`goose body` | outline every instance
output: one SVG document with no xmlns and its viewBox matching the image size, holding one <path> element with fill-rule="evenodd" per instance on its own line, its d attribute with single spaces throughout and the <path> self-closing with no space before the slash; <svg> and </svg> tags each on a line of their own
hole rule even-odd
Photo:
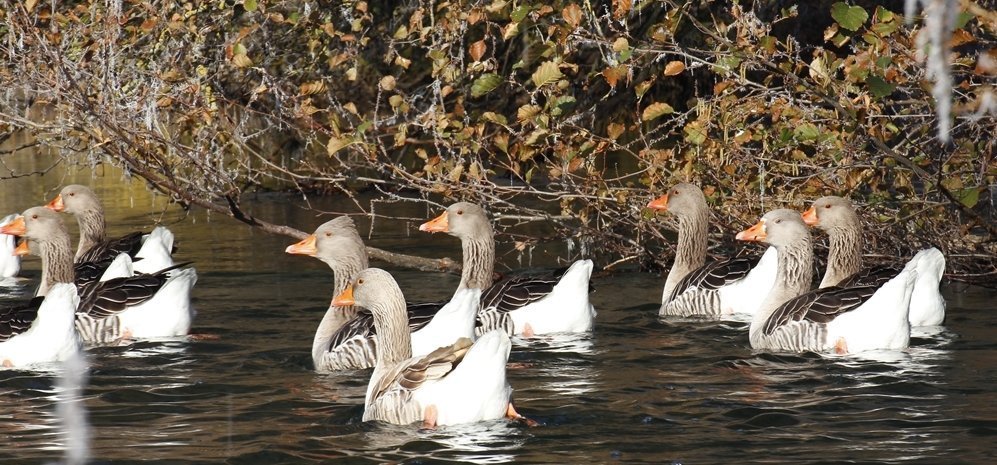
<svg viewBox="0 0 997 465">
<path fill-rule="evenodd" d="M 189 329 L 194 313 L 190 303 L 190 292 L 196 280 L 196 271 L 192 268 L 176 269 L 185 265 L 178 265 L 147 274 L 133 274 L 130 256 L 123 253 L 114 261 L 107 276 L 77 288 L 79 303 L 76 310 L 76 326 L 84 342 L 100 344 L 119 342 L 124 339 L 168 337 L 186 334 Z M 28 210 L 12 224 L 3 228 L 14 230 L 39 245 L 42 258 L 42 281 L 37 294 L 45 297 L 55 284 L 74 281 L 74 268 L 68 231 L 56 213 L 43 207 L 35 207 Z"/>
<path fill-rule="evenodd" d="M 541 278 L 519 277 L 493 282 L 495 253 L 493 229 L 484 210 L 478 206 L 464 201 L 452 205 L 437 217 L 421 225 L 420 230 L 430 232 L 444 232 L 459 238 L 462 244 L 463 258 L 462 278 L 458 288 L 475 288 L 484 289 L 479 317 L 479 334 L 496 329 L 527 337 L 543 334 L 566 332 L 586 332 L 592 329 L 596 312 L 589 300 L 589 283 L 593 266 L 591 260 L 576 260 L 558 280 Z"/>
<path fill-rule="evenodd" d="M 53 286 L 47 296 L 34 298 L 26 304 L 8 308 L 0 309 L 0 365 L 7 367 L 22 367 L 40 363 L 66 360 L 81 350 L 81 342 L 74 328 L 74 315 L 78 300 L 75 287 L 72 283 L 60 283 Z"/>
<path fill-rule="evenodd" d="M 0 278 L 10 278 L 16 276 L 20 270 L 20 257 L 13 254 L 16 247 L 16 237 L 8 234 L 0 234 Z M 0 219 L 0 227 L 10 223 L 18 214 L 12 214 Z"/>
<path fill-rule="evenodd" d="M 765 242 L 778 249 L 778 265 L 776 283 L 753 318 L 749 330 L 749 339 L 753 349 L 781 352 L 802 352 L 807 351 L 849 353 L 880 349 L 900 350 L 908 347 L 910 334 L 908 308 L 917 274 L 915 267 L 912 263 L 899 274 L 881 286 L 863 286 L 846 288 L 832 287 L 808 292 L 812 276 L 812 244 L 809 232 L 799 213 L 781 208 L 768 213 L 753 227 L 738 234 L 738 240 Z"/>
<path fill-rule="evenodd" d="M 322 372 L 373 367 L 376 361 L 377 334 L 372 313 L 361 308 L 329 306 L 313 338 L 312 357 L 316 370 Z M 412 334 L 412 351 L 417 355 L 428 353 L 440 346 L 451 344 L 459 337 L 473 338 L 474 319 L 479 305 L 481 290 L 467 289 L 456 293 L 449 302 L 406 304 L 409 327 Z M 365 247 L 351 218 L 344 216 L 329 221 L 318 227 L 315 232 L 301 241 L 286 248 L 287 253 L 317 257 L 328 265 L 334 273 L 334 295 L 342 292 L 360 271 L 367 268 L 368 259 Z"/>
<path fill-rule="evenodd" d="M 804 221 L 827 232 L 830 243 L 827 268 L 819 287 L 850 285 L 877 285 L 882 283 L 886 277 L 895 275 L 900 272 L 899 268 L 884 266 L 869 268 L 864 267 L 862 257 L 863 239 L 861 222 L 850 200 L 835 196 L 825 196 L 817 200 L 803 215 Z M 912 326 L 928 326 L 941 325 L 945 320 L 946 304 L 938 289 L 945 267 L 945 256 L 934 247 L 923 250 L 910 260 L 905 267 L 913 267 L 917 274 L 909 311 L 909 321 Z"/>
<path fill-rule="evenodd" d="M 396 424 L 408 424 L 421 421 L 425 426 L 449 425 L 516 416 L 510 400 L 511 388 L 506 381 L 505 368 L 512 344 L 505 332 L 497 331 L 486 333 L 474 343 L 462 337 L 453 344 L 438 348 L 425 355 L 413 357 L 403 295 L 391 275 L 381 269 L 369 268 L 360 272 L 350 285 L 332 301 L 334 305 L 359 305 L 370 310 L 373 315 L 379 338 L 377 359 L 365 397 L 364 421 L 383 421 Z"/>
<path fill-rule="evenodd" d="M 775 281 L 777 260 L 775 248 L 769 247 L 757 262 L 748 258 L 742 258 L 706 263 L 709 217 L 709 209 L 701 189 L 694 184 L 680 183 L 670 189 L 667 194 L 649 203 L 648 207 L 657 210 L 672 212 L 678 218 L 679 230 L 676 257 L 665 283 L 659 315 L 664 316 L 723 318 L 737 314 L 754 315 Z"/>
</svg>

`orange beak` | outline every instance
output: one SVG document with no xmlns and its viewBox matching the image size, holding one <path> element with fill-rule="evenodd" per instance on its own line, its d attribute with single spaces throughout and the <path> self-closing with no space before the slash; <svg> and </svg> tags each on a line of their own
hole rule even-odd
<svg viewBox="0 0 997 465">
<path fill-rule="evenodd" d="M 52 210 L 57 212 L 61 212 L 65 210 L 65 206 L 62 198 L 60 193 L 45 206 Z"/>
<path fill-rule="evenodd" d="M 20 242 L 15 249 L 13 253 L 14 256 L 25 256 L 30 254 L 30 250 L 28 245 L 28 241 L 25 239 Z"/>
<path fill-rule="evenodd" d="M 352 283 L 344 290 L 332 300 L 331 305 L 334 306 L 350 306 L 355 305 L 355 301 L 353 295 L 353 288 Z"/>
<path fill-rule="evenodd" d="M 26 234 L 26 226 L 25 221 L 23 215 L 18 215 L 15 219 L 0 228 L 0 233 L 5 234 L 16 236 L 22 236 Z"/>
<path fill-rule="evenodd" d="M 652 201 L 647 204 L 647 208 L 650 208 L 655 210 L 668 211 L 668 202 L 669 196 L 666 194 Z"/>
<path fill-rule="evenodd" d="M 802 214 L 803 221 L 810 226 L 816 226 L 819 222 L 819 220 L 816 213 L 816 209 L 812 206 Z"/>
<path fill-rule="evenodd" d="M 317 252 L 316 241 L 316 237 L 313 233 L 301 241 L 295 244 L 288 246 L 285 250 L 286 253 L 291 254 L 297 254 L 310 256 L 314 257 Z"/>
<path fill-rule="evenodd" d="M 740 232 L 736 236 L 737 240 L 747 241 L 762 242 L 766 239 L 766 229 L 764 221 L 760 219 L 760 221 L 748 229 Z"/>
<path fill-rule="evenodd" d="M 419 230 L 432 233 L 439 232 L 449 232 L 448 215 L 447 211 L 445 211 L 437 217 L 419 226 Z"/>
</svg>

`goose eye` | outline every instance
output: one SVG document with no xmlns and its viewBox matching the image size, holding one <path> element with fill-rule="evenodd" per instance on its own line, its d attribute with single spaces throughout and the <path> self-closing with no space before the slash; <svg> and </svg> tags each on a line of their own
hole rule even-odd
<svg viewBox="0 0 997 465">
<path fill-rule="evenodd" d="M 38 215 L 37 214 L 33 214 L 31 218 L 34 219 L 38 219 Z"/>
<path fill-rule="evenodd" d="M 332 235 L 332 233 L 330 232 L 326 232 L 325 235 L 327 237 L 331 237 Z"/>
<path fill-rule="evenodd" d="M 782 220 L 780 219 L 778 219 L 774 222 L 777 224 L 781 223 Z"/>
<path fill-rule="evenodd" d="M 357 280 L 357 284 L 360 285 L 358 284 L 363 284 L 364 282 L 365 281 L 361 278 Z"/>
<path fill-rule="evenodd" d="M 458 215 L 462 215 L 463 214 L 463 210 L 458 210 L 457 213 Z"/>
<path fill-rule="evenodd" d="M 678 195 L 679 193 L 679 191 L 678 190 L 674 190 L 672 193 L 673 197 L 674 195 Z"/>
<path fill-rule="evenodd" d="M 75 193 L 71 193 L 73 192 L 69 193 L 69 196 L 75 196 Z"/>
</svg>

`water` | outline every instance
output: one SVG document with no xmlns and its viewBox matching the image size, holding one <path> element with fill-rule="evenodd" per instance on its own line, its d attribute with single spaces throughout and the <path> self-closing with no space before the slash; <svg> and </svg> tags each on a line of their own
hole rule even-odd
<svg viewBox="0 0 997 465">
<path fill-rule="evenodd" d="M 232 221 L 196 211 L 188 215 L 147 194 L 141 185 L 110 176 L 89 181 L 106 195 L 113 234 L 148 227 L 155 218 L 170 224 L 178 239 L 177 260 L 194 260 L 200 275 L 193 299 L 199 312 L 193 330 L 197 337 L 92 349 L 84 357 L 90 373 L 80 398 L 90 435 L 90 463 L 231 464 L 334 463 L 742 463 L 995 463 L 997 420 L 994 291 L 951 284 L 943 289 L 950 308 L 945 329 L 914 337 L 911 350 L 852 357 L 755 354 L 748 347 L 746 323 L 660 321 L 655 315 L 663 279 L 648 273 L 620 273 L 596 279 L 592 299 L 599 312 L 593 334 L 515 342 L 508 375 L 519 411 L 543 424 L 534 428 L 497 421 L 434 430 L 360 422 L 368 371 L 314 374 L 309 353 L 313 332 L 331 297 L 331 273 L 317 260 L 282 253 L 295 240 L 258 233 Z M 58 366 L 39 371 L 0 370 L 0 464 L 43 463 L 62 459 L 66 442 L 56 410 L 71 395 L 58 386 Z M 456 239 L 415 233 L 418 223 L 378 221 L 370 245 L 427 256 L 460 256 Z M 411 300 L 438 299 L 453 292 L 457 276 L 389 268 Z M 46 178 L 40 181 L 4 180 L 0 186 L 4 212 L 47 201 L 65 178 Z M 263 218 L 309 230 L 323 221 L 282 196 L 265 196 L 250 203 L 250 210 Z M 26 261 L 23 281 L 6 293 L 27 295 L 37 282 L 39 261 Z M 407 217 L 428 218 L 436 213 L 408 205 Z M 553 263 L 539 248 L 532 260 L 540 267 Z M 518 268 L 516 254 L 505 253 L 499 260 Z M 329 201 L 323 208 L 344 210 L 348 205 Z"/>
</svg>

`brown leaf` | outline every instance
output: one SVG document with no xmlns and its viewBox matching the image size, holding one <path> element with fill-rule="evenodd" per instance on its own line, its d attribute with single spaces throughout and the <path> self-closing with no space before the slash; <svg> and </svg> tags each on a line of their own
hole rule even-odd
<svg viewBox="0 0 997 465">
<path fill-rule="evenodd" d="M 562 17 L 569 26 L 573 29 L 578 27 L 582 20 L 583 14 L 581 9 L 576 3 L 571 3 L 562 10 Z"/>
<path fill-rule="evenodd" d="M 299 95 L 310 95 L 318 93 L 323 91 L 327 88 L 323 81 L 313 81 L 301 85 L 299 88 Z"/>
<path fill-rule="evenodd" d="M 387 76 L 382 77 L 379 83 L 380 88 L 386 91 L 390 91 L 394 89 L 396 85 L 396 81 L 394 77 L 390 75 L 385 75 Z"/>
<path fill-rule="evenodd" d="M 483 39 L 472 43 L 469 47 L 469 54 L 474 62 L 479 62 L 487 50 L 487 45 Z"/>
<path fill-rule="evenodd" d="M 613 67 L 607 68 L 602 71 L 602 74 L 606 81 L 610 86 L 615 88 L 618 82 L 622 77 L 626 76 L 626 68 L 622 66 Z"/>
<path fill-rule="evenodd" d="M 613 8 L 613 15 L 615 19 L 620 20 L 625 18 L 630 12 L 632 8 L 633 0 L 612 0 Z"/>
<path fill-rule="evenodd" d="M 683 72 L 685 68 L 684 62 L 680 61 L 671 61 L 665 66 L 663 74 L 666 76 L 672 76 L 677 75 Z"/>
</svg>

